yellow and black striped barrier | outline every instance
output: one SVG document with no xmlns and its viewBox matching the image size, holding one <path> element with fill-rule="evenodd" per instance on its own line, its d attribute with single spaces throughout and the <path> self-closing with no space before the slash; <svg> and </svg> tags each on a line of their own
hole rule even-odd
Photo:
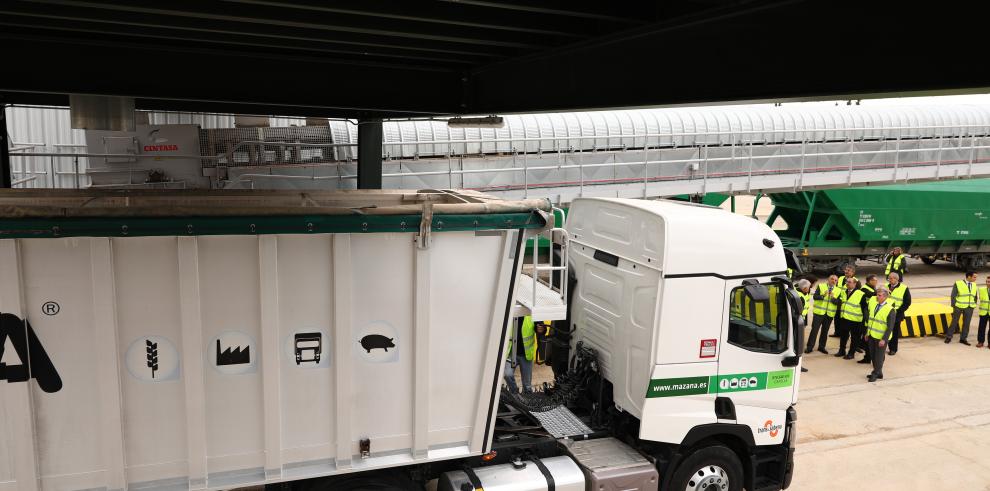
<svg viewBox="0 0 990 491">
<path fill-rule="evenodd" d="M 943 335 L 951 320 L 952 308 L 944 304 L 927 302 L 914 302 L 908 309 L 900 327 L 902 337 L 919 337 Z"/>
</svg>

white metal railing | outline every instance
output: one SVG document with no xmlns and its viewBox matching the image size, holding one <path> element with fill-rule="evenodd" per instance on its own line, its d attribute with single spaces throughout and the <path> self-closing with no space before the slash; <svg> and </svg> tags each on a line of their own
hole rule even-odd
<svg viewBox="0 0 990 491">
<path fill-rule="evenodd" d="M 553 226 L 542 231 L 531 239 L 532 245 L 531 258 L 532 262 L 528 265 L 532 275 L 533 286 L 532 291 L 532 309 L 537 309 L 539 305 L 538 298 L 538 284 L 542 283 L 552 292 L 560 297 L 560 305 L 566 306 L 568 283 L 567 279 L 568 271 L 568 242 L 569 236 L 564 226 L 566 215 L 561 208 L 553 207 L 549 219 L 554 221 Z M 539 240 L 542 236 L 550 241 L 551 246 L 545 263 L 539 260 Z M 555 264 L 553 244 L 560 245 L 559 264 Z M 546 273 L 547 280 L 543 280 L 541 273 Z M 559 224 L 557 220 L 558 214 L 560 218 Z M 555 281 L 555 272 L 558 277 Z"/>
<path fill-rule="evenodd" d="M 899 142 L 896 149 L 856 150 L 837 152 L 808 152 L 807 146 L 838 143 L 801 142 L 801 152 L 757 155 L 752 144 L 743 145 L 747 150 L 743 156 L 731 155 L 727 157 L 710 157 L 707 151 L 710 147 L 701 147 L 703 154 L 696 157 L 663 160 L 649 159 L 649 152 L 661 150 L 656 148 L 643 148 L 644 159 L 635 161 L 616 161 L 586 164 L 580 161 L 581 151 L 577 163 L 562 163 L 551 165 L 530 165 L 525 160 L 522 167 L 510 167 L 479 169 L 458 169 L 448 168 L 436 171 L 385 172 L 383 178 L 414 177 L 448 175 L 448 182 L 453 182 L 453 175 L 523 173 L 521 185 L 516 187 L 525 191 L 547 187 L 547 183 L 531 183 L 529 177 L 530 172 L 577 169 L 581 179 L 576 183 L 556 183 L 564 185 L 584 186 L 585 169 L 625 167 L 671 166 L 677 164 L 699 164 L 698 168 L 687 174 L 662 176 L 662 171 L 652 178 L 645 172 L 636 180 L 645 186 L 659 178 L 668 179 L 684 178 L 705 180 L 725 175 L 710 172 L 711 164 L 746 161 L 747 189 L 752 189 L 752 179 L 766 174 L 771 171 L 754 169 L 754 160 L 769 162 L 776 160 L 800 159 L 800 165 L 792 169 L 781 169 L 771 172 L 777 174 L 798 174 L 801 179 L 798 186 L 803 185 L 803 178 L 806 173 L 846 171 L 850 174 L 858 169 L 890 167 L 895 169 L 920 165 L 933 165 L 939 168 L 944 165 L 957 164 L 969 164 L 968 175 L 972 175 L 972 164 L 985 162 L 989 159 L 975 159 L 975 153 L 979 150 L 990 150 L 990 145 L 970 145 L 933 148 L 901 148 Z M 252 173 L 243 174 L 238 177 L 238 181 L 247 182 L 257 179 L 317 180 L 355 180 L 358 174 L 339 173 L 336 175 L 316 176 Z M 848 157 L 848 164 L 841 166 L 808 166 L 809 158 Z M 932 152 L 936 154 L 935 161 L 901 162 L 901 154 L 918 154 Z M 876 157 L 890 155 L 895 157 L 893 162 L 880 164 L 865 162 L 857 164 L 855 157 L 866 156 Z M 946 151 L 969 151 L 970 157 L 964 161 L 955 161 L 942 158 Z M 339 167 L 342 163 L 333 163 Z"/>
<path fill-rule="evenodd" d="M 872 128 L 823 128 L 638 134 L 632 135 L 587 135 L 573 136 L 389 142 L 382 146 L 483 144 L 552 141 L 556 143 L 578 140 L 602 140 L 613 142 L 617 140 L 731 135 L 729 143 L 676 146 L 665 144 L 629 148 L 625 145 L 608 145 L 609 149 L 569 149 L 560 151 L 560 156 L 576 155 L 576 162 L 559 161 L 551 165 L 530 165 L 531 153 L 518 151 L 513 144 L 511 153 L 456 157 L 460 160 L 476 159 L 487 160 L 512 157 L 512 167 L 477 169 L 453 168 L 453 154 L 415 161 L 419 163 L 447 160 L 446 168 L 424 171 L 402 171 L 403 159 L 388 159 L 389 164 L 398 164 L 399 172 L 383 172 L 384 178 L 447 176 L 448 188 L 469 186 L 455 186 L 453 177 L 475 174 L 523 174 L 511 188 L 524 190 L 545 188 L 549 183 L 531 182 L 532 172 L 578 170 L 578 182 L 550 183 L 568 186 L 585 187 L 585 171 L 601 168 L 644 168 L 635 180 L 643 185 L 644 193 L 651 181 L 673 179 L 703 179 L 724 177 L 723 173 L 711 172 L 710 167 L 715 164 L 744 161 L 749 190 L 753 187 L 752 179 L 770 172 L 778 174 L 798 173 L 800 186 L 806 173 L 845 170 L 851 175 L 856 169 L 884 167 L 898 168 L 916 165 L 933 165 L 938 169 L 944 165 L 968 163 L 971 176 L 973 163 L 983 163 L 986 159 L 977 157 L 978 151 L 990 149 L 990 145 L 977 144 L 977 140 L 990 139 L 990 129 L 985 125 L 944 125 L 935 126 Z M 49 158 L 48 170 L 14 168 L 14 175 L 44 177 L 48 187 L 60 187 L 55 176 L 73 176 L 71 187 L 82 187 L 81 178 L 102 171 L 124 172 L 120 163 L 113 168 L 81 168 L 79 159 L 100 158 L 141 158 L 142 155 L 77 152 L 30 152 L 35 143 L 22 143 L 17 151 L 10 154 L 12 160 L 32 158 Z M 356 173 L 344 173 L 340 165 L 354 165 L 354 160 L 306 164 L 314 169 L 335 167 L 336 175 L 293 175 L 251 172 L 239 175 L 236 181 L 254 186 L 254 181 L 266 179 L 336 181 L 339 188 L 345 181 L 357 179 Z M 862 135 L 858 138 L 769 142 L 743 139 L 745 135 L 782 135 L 835 134 L 871 131 L 882 134 Z M 585 154 L 616 154 L 630 151 L 641 151 L 644 158 L 635 160 L 583 163 Z M 770 162 L 800 158 L 800 165 L 794 168 L 772 170 L 754 169 L 754 161 Z M 356 143 L 316 144 L 250 141 L 243 144 L 260 144 L 286 147 L 303 145 L 314 148 L 356 147 Z M 156 160 L 183 159 L 212 160 L 217 164 L 230 156 L 229 152 L 213 156 L 189 155 L 145 156 Z M 672 159 L 650 159 L 650 153 L 697 148 L 697 156 Z M 807 164 L 810 159 L 847 157 L 849 162 L 840 169 Z M 755 148 L 800 145 L 800 151 L 765 155 L 755 155 Z M 935 151 L 935 161 L 903 162 L 901 156 Z M 843 144 L 849 144 L 848 151 L 809 151 L 810 146 Z M 893 163 L 856 163 L 856 157 L 892 156 Z M 962 162 L 943 158 L 946 151 L 969 151 L 969 158 Z M 862 142 L 892 144 L 894 148 L 856 150 L 855 145 Z M 56 160 L 73 158 L 73 171 L 56 170 Z M 663 167 L 686 165 L 687 172 L 664 176 Z M 730 150 L 730 156 L 711 156 L 710 151 L 717 148 Z M 922 130 L 941 130 L 939 135 L 919 137 Z M 922 148 L 903 148 L 903 142 L 917 142 Z M 657 175 L 650 177 L 649 166 L 657 166 Z M 894 139 L 884 135 L 891 132 L 899 133 Z M 281 164 L 269 164 L 261 167 L 278 168 Z M 923 146 L 937 141 L 938 148 Z M 614 181 L 620 183 L 631 180 L 625 178 Z M 79 148 L 83 145 L 66 145 Z"/>
</svg>

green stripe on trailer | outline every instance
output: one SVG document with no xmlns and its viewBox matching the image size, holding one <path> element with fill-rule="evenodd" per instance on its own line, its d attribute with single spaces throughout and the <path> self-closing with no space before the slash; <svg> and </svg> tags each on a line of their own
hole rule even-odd
<svg viewBox="0 0 990 491">
<path fill-rule="evenodd" d="M 419 232 L 421 214 L 395 215 L 354 215 L 237 216 L 221 217 L 153 217 L 13 219 L 0 219 L 0 239 L 7 238 L 102 237 L 234 235 L 350 233 Z M 431 228 L 432 232 L 459 231 L 476 231 L 510 229 L 537 229 L 545 226 L 545 220 L 536 212 L 522 213 L 433 215 Z"/>
<path fill-rule="evenodd" d="M 646 394 L 647 398 L 726 393 L 792 387 L 794 374 L 792 369 L 778 371 L 731 374 L 712 376 L 687 377 L 663 379 L 652 379 Z"/>
</svg>

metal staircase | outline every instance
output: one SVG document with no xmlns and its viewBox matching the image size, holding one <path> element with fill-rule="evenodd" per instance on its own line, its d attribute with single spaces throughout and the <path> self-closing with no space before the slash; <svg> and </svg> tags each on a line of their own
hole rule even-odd
<svg viewBox="0 0 990 491">
<path fill-rule="evenodd" d="M 524 263 L 523 271 L 519 275 L 517 287 L 515 316 L 531 316 L 534 322 L 549 320 L 562 320 L 566 318 L 567 306 L 568 233 L 564 228 L 564 211 L 555 207 L 549 220 L 553 222 L 551 226 L 545 229 L 531 239 L 532 248 L 529 262 Z M 539 251 L 539 241 L 541 237 L 550 240 L 551 246 L 545 261 L 541 261 Z"/>
</svg>

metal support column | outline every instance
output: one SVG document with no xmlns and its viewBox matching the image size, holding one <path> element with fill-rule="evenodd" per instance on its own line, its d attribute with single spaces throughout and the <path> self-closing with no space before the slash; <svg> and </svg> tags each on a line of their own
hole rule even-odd
<svg viewBox="0 0 990 491">
<path fill-rule="evenodd" d="M 760 201 L 764 196 L 765 195 L 761 193 L 757 193 L 755 196 L 751 214 L 750 216 L 753 218 L 756 218 L 757 209 Z"/>
<path fill-rule="evenodd" d="M 811 193 L 812 197 L 808 205 L 808 210 L 805 222 L 802 231 L 801 239 L 799 245 L 799 247 L 803 249 L 807 246 L 807 241 L 812 217 L 819 192 L 815 191 Z M 807 195 L 805 194 L 805 200 Z"/>
<path fill-rule="evenodd" d="M 0 104 L 0 188 L 12 188 L 12 169 L 9 151 L 9 146 L 5 112 L 5 105 Z"/>
<path fill-rule="evenodd" d="M 383 139 L 382 120 L 370 118 L 358 120 L 358 156 L 357 185 L 358 189 L 382 189 L 382 168 Z"/>
</svg>

